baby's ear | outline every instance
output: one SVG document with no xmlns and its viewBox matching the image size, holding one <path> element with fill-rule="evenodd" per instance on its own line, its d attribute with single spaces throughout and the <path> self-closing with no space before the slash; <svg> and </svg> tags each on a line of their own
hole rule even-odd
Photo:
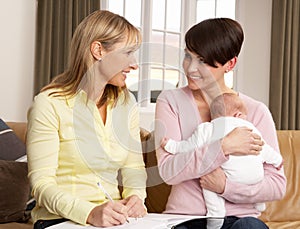
<svg viewBox="0 0 300 229">
<path fill-rule="evenodd" d="M 242 116 L 242 112 L 238 111 L 233 115 L 233 117 L 237 117 L 238 118 Z"/>
</svg>

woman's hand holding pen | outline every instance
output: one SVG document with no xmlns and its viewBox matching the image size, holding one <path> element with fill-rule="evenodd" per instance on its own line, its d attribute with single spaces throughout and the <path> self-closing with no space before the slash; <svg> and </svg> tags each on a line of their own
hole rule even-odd
<svg viewBox="0 0 300 229">
<path fill-rule="evenodd" d="M 258 155 L 262 149 L 262 147 L 264 143 L 259 135 L 252 132 L 252 130 L 246 127 L 237 127 L 223 138 L 222 143 L 222 148 L 225 155 Z"/>
<path fill-rule="evenodd" d="M 128 215 L 128 207 L 121 201 L 109 201 L 105 203 L 95 207 L 90 213 L 87 220 L 87 223 L 97 227 L 105 227 L 118 225 L 123 224 L 127 221 Z"/>
<path fill-rule="evenodd" d="M 147 212 L 147 211 L 144 205 L 142 200 L 136 195 L 132 195 L 120 201 L 124 204 L 125 204 L 128 210 L 128 216 L 131 217 L 137 218 L 145 216 L 145 215 Z"/>
</svg>

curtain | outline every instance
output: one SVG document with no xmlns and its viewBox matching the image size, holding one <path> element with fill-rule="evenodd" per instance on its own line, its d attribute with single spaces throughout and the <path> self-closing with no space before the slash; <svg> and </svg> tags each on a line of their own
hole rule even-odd
<svg viewBox="0 0 300 229">
<path fill-rule="evenodd" d="M 272 21 L 271 44 L 271 55 L 270 78 L 270 83 L 269 106 L 275 122 L 277 129 L 286 130 L 300 129 L 300 74 L 299 70 L 300 64 L 300 24 L 299 26 L 300 18 L 300 0 L 273 0 L 272 11 Z"/>
<path fill-rule="evenodd" d="M 49 83 L 53 77 L 63 72 L 66 67 L 70 44 L 73 33 L 77 26 L 82 20 L 85 17 L 93 11 L 100 9 L 100 0 L 37 0 L 37 10 L 36 39 L 35 55 L 34 86 L 34 94 L 38 93 L 42 87 Z"/>
</svg>

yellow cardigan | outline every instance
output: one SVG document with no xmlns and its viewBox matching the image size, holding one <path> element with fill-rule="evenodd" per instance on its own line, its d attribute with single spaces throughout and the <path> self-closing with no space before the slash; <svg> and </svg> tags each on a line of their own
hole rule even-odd
<svg viewBox="0 0 300 229">
<path fill-rule="evenodd" d="M 144 200 L 146 196 L 146 174 L 142 154 L 139 132 L 139 114 L 134 97 L 130 94 L 129 103 L 123 103 L 123 95 L 114 107 L 108 105 L 106 123 L 104 124 L 95 103 L 87 99 L 86 93 L 81 91 L 71 98 L 48 96 L 50 91 L 45 91 L 36 96 L 33 104 L 28 113 L 27 152 L 28 157 L 29 177 L 32 187 L 32 193 L 37 202 L 37 206 L 31 211 L 34 222 L 40 219 L 47 219 L 66 218 L 81 224 L 86 224 L 87 217 L 94 207 L 107 201 L 104 192 L 96 185 L 99 181 L 107 192 L 115 199 L 125 198 L 134 194 Z M 119 169 L 121 173 L 123 189 L 122 196 L 119 195 L 117 176 Z"/>
</svg>

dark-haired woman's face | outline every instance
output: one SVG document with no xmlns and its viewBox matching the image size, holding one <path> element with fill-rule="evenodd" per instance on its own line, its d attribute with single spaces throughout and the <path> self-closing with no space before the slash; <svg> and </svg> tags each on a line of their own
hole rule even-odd
<svg viewBox="0 0 300 229">
<path fill-rule="evenodd" d="M 217 68 L 215 67 L 210 66 L 203 61 L 203 58 L 199 57 L 197 54 L 185 49 L 185 54 L 183 62 L 183 68 L 188 81 L 188 85 L 190 89 L 195 90 L 199 89 L 204 90 L 208 88 L 210 88 L 214 86 L 223 86 L 219 84 L 224 84 L 224 70 L 220 64 L 217 64 Z"/>
</svg>

